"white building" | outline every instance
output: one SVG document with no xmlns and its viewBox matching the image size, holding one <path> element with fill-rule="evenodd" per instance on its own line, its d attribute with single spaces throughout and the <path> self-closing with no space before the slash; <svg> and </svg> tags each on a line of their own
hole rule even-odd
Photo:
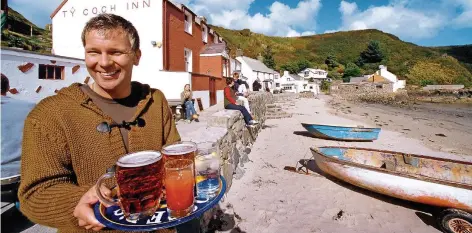
<svg viewBox="0 0 472 233">
<path fill-rule="evenodd" d="M 89 77 L 89 74 L 86 68 L 84 60 L 74 58 L 52 55 L 48 55 L 16 49 L 2 47 L 1 52 L 1 71 L 9 80 L 11 90 L 8 95 L 14 98 L 36 103 L 46 97 L 53 95 L 59 90 L 76 82 L 83 83 L 93 82 L 93 79 Z"/>
<path fill-rule="evenodd" d="M 52 32 L 53 46 L 53 53 L 58 55 L 84 59 L 84 50 L 81 39 L 81 32 L 87 21 L 91 18 L 101 13 L 111 13 L 119 15 L 132 22 L 136 28 L 140 36 L 140 48 L 142 52 L 142 56 L 139 65 L 133 69 L 133 80 L 148 84 L 154 88 L 158 88 L 163 91 L 167 99 L 180 99 L 180 94 L 184 85 L 191 83 L 191 75 L 187 72 L 164 72 L 163 66 L 164 52 L 163 7 L 164 0 L 122 0 L 118 1 L 114 0 L 69 0 L 62 3 L 51 16 L 53 28 Z"/>
<path fill-rule="evenodd" d="M 328 73 L 327 71 L 320 69 L 306 68 L 306 69 L 301 71 L 298 75 L 306 79 L 310 79 L 313 78 L 316 83 L 321 84 L 322 81 L 331 81 L 331 79 L 327 77 Z"/>
<path fill-rule="evenodd" d="M 314 94 L 319 94 L 319 85 L 316 83 L 311 83 L 307 80 L 300 76 L 296 74 L 291 74 L 287 71 L 284 71 L 284 75 L 280 78 L 275 80 L 275 89 L 280 91 L 281 90 L 285 91 L 286 92 L 298 93 L 307 91 L 312 92 L 316 93 Z"/>
<path fill-rule="evenodd" d="M 231 76 L 235 73 L 241 73 L 241 62 L 235 59 L 231 58 L 230 59 L 230 76 Z"/>
<path fill-rule="evenodd" d="M 262 85 L 262 90 L 268 88 L 272 91 L 275 86 L 275 79 L 279 78 L 279 74 L 273 70 L 269 68 L 262 62 L 258 60 L 244 56 L 239 56 L 235 58 L 241 63 L 241 69 L 242 79 L 248 83 L 252 92 L 253 90 L 253 86 L 256 80 Z"/>
<path fill-rule="evenodd" d="M 393 90 L 395 93 L 398 89 L 405 88 L 406 84 L 406 80 L 399 80 L 396 75 L 392 73 L 387 70 L 387 66 L 381 65 L 380 64 L 379 69 L 379 70 L 374 73 L 367 81 L 373 81 L 371 82 L 382 81 L 386 81 L 392 83 L 393 83 Z"/>
</svg>

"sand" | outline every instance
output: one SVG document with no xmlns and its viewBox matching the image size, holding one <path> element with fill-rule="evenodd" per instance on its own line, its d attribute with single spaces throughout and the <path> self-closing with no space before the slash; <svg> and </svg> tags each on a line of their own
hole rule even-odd
<svg viewBox="0 0 472 233">
<path fill-rule="evenodd" d="M 367 124 L 333 115 L 329 113 L 330 108 L 326 104 L 330 98 L 326 96 L 321 96 L 320 99 L 304 99 L 296 100 L 295 108 L 287 111 L 294 113 L 292 118 L 268 120 L 264 129 L 260 134 L 249 155 L 250 161 L 244 165 L 245 175 L 239 180 L 235 180 L 225 200 L 221 203 L 220 222 L 215 221 L 215 228 L 219 228 L 218 232 L 232 232 L 283 233 L 292 232 L 296 233 L 311 232 L 373 232 L 424 233 L 439 232 L 432 216 L 434 208 L 379 195 L 315 173 L 311 175 L 303 175 L 283 170 L 284 166 L 294 166 L 298 160 L 312 157 L 308 147 L 330 145 L 353 146 L 393 150 L 466 160 L 471 162 L 472 158 L 464 155 L 436 152 L 422 144 L 420 140 L 408 138 L 402 133 L 382 129 L 379 140 L 372 142 L 343 142 L 323 140 L 305 136 L 300 132 L 305 131 L 300 123 L 345 124 L 354 125 Z M 440 131 L 450 135 L 450 132 Z"/>
</svg>

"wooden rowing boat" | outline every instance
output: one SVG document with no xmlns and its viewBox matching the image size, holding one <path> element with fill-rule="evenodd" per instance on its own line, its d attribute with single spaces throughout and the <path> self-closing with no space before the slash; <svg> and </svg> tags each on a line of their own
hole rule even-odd
<svg viewBox="0 0 472 233">
<path fill-rule="evenodd" d="M 407 154 L 398 152 L 359 148 L 339 147 L 311 148 L 317 165 L 323 172 L 356 186 L 389 196 L 411 201 L 444 208 L 454 208 L 454 210 L 446 210 L 440 220 L 444 231 L 458 233 L 472 232 L 472 215 L 466 212 L 472 212 L 472 163 L 468 162 L 418 155 Z"/>
<path fill-rule="evenodd" d="M 309 132 L 316 137 L 324 139 L 338 140 L 347 141 L 372 141 L 377 139 L 379 134 L 381 130 L 380 128 L 367 128 L 360 126 L 355 127 L 327 125 L 313 124 L 302 123 L 302 126 Z"/>
</svg>

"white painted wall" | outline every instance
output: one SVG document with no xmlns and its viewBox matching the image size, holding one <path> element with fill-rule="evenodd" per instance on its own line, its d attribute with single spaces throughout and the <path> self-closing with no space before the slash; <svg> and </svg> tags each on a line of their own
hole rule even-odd
<svg viewBox="0 0 472 233">
<path fill-rule="evenodd" d="M 172 98 L 179 97 L 180 92 L 172 93 L 174 86 L 174 80 L 163 79 L 159 72 L 163 69 L 163 47 L 154 46 L 150 43 L 153 41 L 162 45 L 163 41 L 163 17 L 162 0 L 122 0 L 118 1 L 114 0 L 69 0 L 59 11 L 52 20 L 53 28 L 53 50 L 55 54 L 65 56 L 84 59 L 84 51 L 81 39 L 81 34 L 84 26 L 89 19 L 103 12 L 116 14 L 121 16 L 132 22 L 137 29 L 140 37 L 140 47 L 142 51 L 142 55 L 139 66 L 135 67 L 133 71 L 133 80 L 148 84 L 152 87 L 161 89 L 166 94 L 167 98 Z M 179 85 L 182 80 L 178 80 Z"/>
<path fill-rule="evenodd" d="M 385 78 L 394 83 L 398 81 L 397 76 L 392 73 L 388 71 L 386 66 L 382 66 L 382 65 L 378 68 L 380 68 L 376 73 L 376 74 L 381 76 Z"/>
<path fill-rule="evenodd" d="M 224 90 L 217 90 L 216 94 L 217 98 L 217 104 L 223 102 L 224 100 Z"/>
<path fill-rule="evenodd" d="M 193 98 L 198 99 L 196 98 L 201 98 L 202 104 L 204 109 L 209 108 L 210 106 L 210 102 L 209 93 L 210 95 L 209 91 L 193 91 Z M 197 101 L 195 101 L 194 105 L 196 110 L 199 111 L 199 109 Z"/>
<path fill-rule="evenodd" d="M 249 84 L 250 88 L 249 86 L 250 91 L 253 91 L 252 85 L 253 83 L 257 78 L 256 74 L 252 69 L 252 68 L 247 65 L 240 57 L 237 57 L 236 60 L 238 60 L 241 64 L 241 74 L 246 78 L 245 81 Z M 258 80 L 261 82 L 262 80 L 263 79 Z"/>
<path fill-rule="evenodd" d="M 2 48 L 1 52 L 1 72 L 9 78 L 10 88 L 15 88 L 20 92 L 16 94 L 7 93 L 13 98 L 37 103 L 44 98 L 55 94 L 55 89 L 59 90 L 76 82 L 83 83 L 87 76 L 89 76 L 83 60 L 54 56 L 45 55 L 18 50 L 15 50 Z M 39 64 L 64 66 L 64 80 L 55 80 L 39 79 Z M 33 63 L 34 65 L 30 70 L 25 73 L 21 72 L 17 67 L 26 63 Z M 72 74 L 72 68 L 77 65 L 81 65 L 79 69 L 75 74 Z M 39 93 L 35 93 L 38 86 L 42 87 Z M 51 60 L 57 61 L 52 65 Z M 93 83 L 93 78 L 89 80 Z"/>
<path fill-rule="evenodd" d="M 156 88 L 162 91 L 167 99 L 180 99 L 180 94 L 183 90 L 184 86 L 187 84 L 191 84 L 191 74 L 187 72 L 177 72 L 157 71 L 156 73 L 152 73 L 152 75 L 144 76 L 137 76 L 133 74 L 133 80 L 148 84 L 153 88 Z"/>
</svg>

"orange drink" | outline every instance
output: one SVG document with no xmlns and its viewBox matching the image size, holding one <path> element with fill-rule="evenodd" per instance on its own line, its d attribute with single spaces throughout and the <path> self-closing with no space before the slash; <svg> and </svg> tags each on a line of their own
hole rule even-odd
<svg viewBox="0 0 472 233">
<path fill-rule="evenodd" d="M 170 216 L 177 218 L 178 217 L 184 217 L 190 214 L 194 207 L 194 189 L 195 185 L 194 166 L 194 161 L 187 159 L 174 159 L 165 163 L 165 169 L 166 173 L 165 176 L 166 194 L 167 208 Z"/>
</svg>

